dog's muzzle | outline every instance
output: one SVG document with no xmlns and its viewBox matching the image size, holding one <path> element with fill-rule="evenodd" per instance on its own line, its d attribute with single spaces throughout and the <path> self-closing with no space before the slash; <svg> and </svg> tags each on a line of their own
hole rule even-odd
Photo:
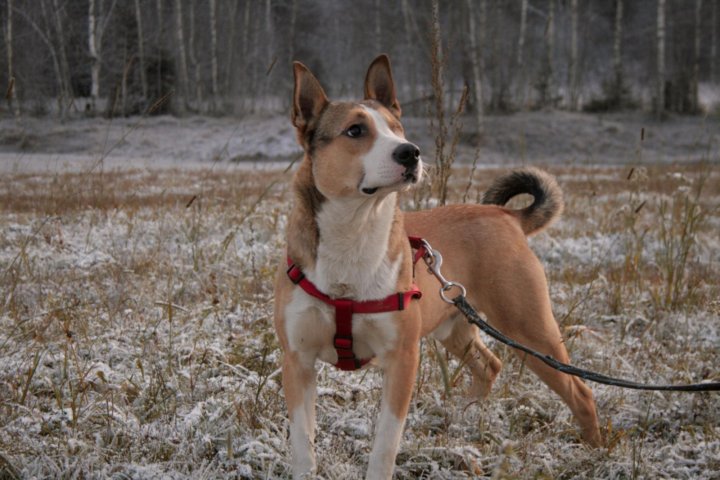
<svg viewBox="0 0 720 480">
<path fill-rule="evenodd" d="M 400 145 L 392 152 L 392 157 L 395 162 L 405 167 L 405 171 L 403 174 L 403 179 L 407 182 L 417 182 L 418 178 L 418 167 L 420 163 L 420 149 L 415 145 L 409 142 Z"/>
<path fill-rule="evenodd" d="M 393 151 L 392 156 L 393 160 L 399 164 L 409 169 L 416 167 L 420 160 L 420 151 L 418 147 L 411 143 L 405 143 L 400 145 Z"/>
</svg>

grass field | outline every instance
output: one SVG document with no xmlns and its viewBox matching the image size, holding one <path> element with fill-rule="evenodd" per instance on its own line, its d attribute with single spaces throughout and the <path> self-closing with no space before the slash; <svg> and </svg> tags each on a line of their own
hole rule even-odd
<svg viewBox="0 0 720 480">
<path fill-rule="evenodd" d="M 289 470 L 288 428 L 280 384 L 279 351 L 272 327 L 272 279 L 283 250 L 284 229 L 290 206 L 289 174 L 281 169 L 261 171 L 225 164 L 205 169 L 164 168 L 64 173 L 7 173 L 0 182 L 0 478 L 287 478 Z M 720 168 L 706 165 L 626 167 L 549 166 L 565 192 L 567 207 L 562 221 L 530 243 L 547 268 L 554 310 L 574 363 L 613 375 L 659 383 L 686 383 L 720 379 Z M 487 402 L 473 404 L 463 394 L 470 378 L 435 343 L 424 341 L 422 363 L 395 475 L 400 479 L 429 478 L 720 478 L 720 396 L 716 394 L 644 393 L 593 385 L 608 447 L 592 450 L 581 444 L 568 409 L 507 349 L 488 341 L 505 366 Z M 320 367 L 317 442 L 319 474 L 322 478 L 361 478 L 367 461 L 380 397 L 381 376 L 377 369 L 345 374 L 326 365 Z M 451 201 L 474 201 L 501 169 L 468 170 L 461 166 L 451 179 Z M 451 373 L 451 382 L 443 382 L 442 365 Z"/>
</svg>

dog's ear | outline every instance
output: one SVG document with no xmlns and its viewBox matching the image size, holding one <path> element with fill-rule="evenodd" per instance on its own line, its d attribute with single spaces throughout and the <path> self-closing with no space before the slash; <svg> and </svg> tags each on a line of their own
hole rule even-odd
<svg viewBox="0 0 720 480">
<path fill-rule="evenodd" d="M 293 62 L 294 80 L 294 86 L 292 120 L 293 125 L 297 128 L 299 132 L 304 132 L 312 120 L 320 114 L 329 101 L 322 87 L 319 82 L 306 66 L 299 62 Z"/>
<path fill-rule="evenodd" d="M 400 105 L 396 97 L 396 91 L 391 69 L 389 57 L 383 53 L 375 59 L 369 67 L 366 75 L 364 88 L 366 99 L 377 100 L 392 112 L 398 119 L 401 115 Z"/>
</svg>

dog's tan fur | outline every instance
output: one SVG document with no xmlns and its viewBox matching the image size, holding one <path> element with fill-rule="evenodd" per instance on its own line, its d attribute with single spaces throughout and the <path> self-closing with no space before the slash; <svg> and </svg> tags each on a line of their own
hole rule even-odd
<svg viewBox="0 0 720 480">
<path fill-rule="evenodd" d="M 414 270 L 407 235 L 423 237 L 444 254 L 443 274 L 467 287 L 468 299 L 501 331 L 532 348 L 565 362 L 569 359 L 553 315 L 543 268 L 527 244 L 526 236 L 539 231 L 556 218 L 562 207 L 560 192 L 550 176 L 534 169 L 522 172 L 543 184 L 544 203 L 518 211 L 495 205 L 457 205 L 404 214 L 396 206 L 396 193 L 409 187 L 418 177 L 405 175 L 371 190 L 361 189 L 376 161 L 385 176 L 398 169 L 389 158 L 368 158 L 377 142 L 405 141 L 388 59 L 382 55 L 371 64 L 365 83 L 366 99 L 358 103 L 330 103 L 316 78 L 303 65 L 296 63 L 293 122 L 306 155 L 294 178 L 295 201 L 287 230 L 288 254 L 307 274 L 326 284 L 324 292 L 332 296 L 368 300 L 368 278 L 386 279 L 390 274 L 394 280 L 378 298 L 409 289 L 414 281 L 425 294 L 403 311 L 371 315 L 356 315 L 352 322 L 357 357 L 375 356 L 375 363 L 384 369 L 384 389 L 378 431 L 369 463 L 367 478 L 390 478 L 413 387 L 419 356 L 419 339 L 433 333 L 453 355 L 464 358 L 473 375 L 473 394 L 480 398 L 487 396 L 501 368 L 501 361 L 483 344 L 476 329 L 463 320 L 438 294 L 439 282 L 420 266 Z M 283 386 L 290 417 L 294 475 L 298 478 L 316 468 L 312 446 L 314 436 L 315 360 L 337 361 L 332 345 L 335 328 L 331 308 L 308 297 L 285 276 L 284 259 L 276 280 L 275 325 L 283 351 Z M 601 442 L 592 391 L 580 380 L 553 370 L 533 358 L 526 359 L 528 366 L 567 403 L 580 425 L 584 439 L 593 446 Z M 490 203 L 503 203 L 512 179 L 502 178 L 492 187 L 486 200 Z M 347 129 L 360 121 L 366 127 L 362 138 L 348 138 Z M 355 250 L 365 252 L 362 259 L 352 255 Z M 348 254 L 340 259 L 335 256 L 344 250 Z M 371 241 L 381 241 L 374 250 Z"/>
</svg>

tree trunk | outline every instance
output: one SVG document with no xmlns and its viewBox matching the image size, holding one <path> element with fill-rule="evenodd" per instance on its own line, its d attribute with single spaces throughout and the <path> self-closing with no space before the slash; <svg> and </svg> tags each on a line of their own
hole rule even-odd
<svg viewBox="0 0 720 480">
<path fill-rule="evenodd" d="M 579 93 L 578 90 L 578 0 L 571 0 L 571 32 L 570 65 L 569 69 L 570 79 L 570 109 L 575 112 L 578 108 Z"/>
<path fill-rule="evenodd" d="M 20 115 L 20 107 L 17 100 L 15 79 L 13 69 L 13 20 L 12 16 L 13 12 L 13 0 L 7 0 L 7 14 L 5 36 L 6 49 L 7 59 L 8 79 L 7 93 L 6 97 L 8 104 L 8 108 L 17 119 Z"/>
<path fill-rule="evenodd" d="M 701 48 L 701 22 L 702 0 L 695 0 L 695 7 L 694 42 L 694 57 L 693 70 L 691 84 L 691 106 L 693 113 L 698 112 L 700 108 L 699 99 L 699 93 L 698 89 L 699 83 L 700 58 Z"/>
<path fill-rule="evenodd" d="M 102 45 L 105 28 L 114 8 L 115 0 L 112 3 L 106 14 L 104 11 L 104 0 L 89 0 L 88 17 L 88 47 L 91 60 L 91 111 L 95 112 L 100 90 L 100 76 L 102 61 Z"/>
<path fill-rule="evenodd" d="M 611 101 L 616 107 L 621 108 L 624 102 L 624 79 L 622 58 L 623 34 L 623 28 L 624 0 L 616 0 L 616 6 L 613 45 L 613 64 L 614 76 L 611 94 Z"/>
<path fill-rule="evenodd" d="M 528 0 L 521 0 L 520 32 L 519 30 L 517 49 L 517 57 L 516 61 L 518 68 L 522 68 L 523 64 L 524 47 L 527 27 L 527 20 Z"/>
<path fill-rule="evenodd" d="M 381 14 L 384 9 L 381 5 L 380 0 L 375 0 L 374 3 L 374 43 L 375 53 L 374 51 L 373 55 L 378 55 L 382 50 L 382 32 L 381 21 L 382 17 Z"/>
<path fill-rule="evenodd" d="M 712 15 L 711 40 L 710 65 L 710 81 L 714 83 L 718 83 L 717 60 L 717 55 L 718 37 L 717 33 L 718 27 L 718 18 L 717 13 L 719 0 L 713 0 Z"/>
<path fill-rule="evenodd" d="M 664 116 L 665 92 L 665 0 L 657 0 L 657 19 L 656 42 L 657 57 L 656 84 L 655 113 L 658 117 Z"/>
<path fill-rule="evenodd" d="M 235 78 L 234 57 L 235 48 L 227 48 L 227 53 L 224 82 L 224 95 L 227 96 L 233 91 L 232 86 L 233 81 L 246 83 L 247 79 L 244 68 L 241 78 Z M 232 2 L 230 7 L 228 33 L 228 43 L 235 46 L 237 8 L 239 2 Z M 241 47 L 243 62 L 246 58 L 246 47 L 245 45 L 247 33 L 244 29 L 242 38 Z M 246 1 L 245 4 L 246 11 L 248 11 L 250 6 L 251 1 Z"/>
<path fill-rule="evenodd" d="M 156 0 L 157 24 L 158 45 L 157 54 L 157 69 L 156 80 L 157 94 L 160 98 L 168 93 L 163 91 L 163 69 L 162 71 L 163 59 L 164 31 L 163 0 Z"/>
<path fill-rule="evenodd" d="M 135 9 L 138 38 L 138 66 L 140 73 L 140 77 L 143 100 L 147 102 L 148 96 L 148 84 L 146 74 L 145 66 L 144 43 L 144 37 L 142 17 L 142 11 L 140 7 L 140 0 L 135 0 Z"/>
<path fill-rule="evenodd" d="M 73 94 L 70 85 L 70 80 L 69 67 L 66 50 L 65 32 L 62 17 L 63 10 L 60 7 L 58 0 L 53 0 L 53 19 L 55 26 L 55 34 L 57 38 L 57 53 L 61 75 L 60 83 L 61 87 L 59 94 L 58 102 L 59 112 L 62 119 L 66 118 L 68 110 L 73 100 Z M 43 10 L 43 14 L 47 17 L 45 2 L 41 2 L 41 6 Z"/>
<path fill-rule="evenodd" d="M 524 63 L 524 53 L 527 25 L 528 0 L 521 0 L 520 23 L 520 30 L 518 35 L 517 52 L 517 56 L 516 60 L 517 66 L 517 95 L 519 104 L 524 105 L 526 96 L 526 82 L 525 84 L 526 75 Z"/>
<path fill-rule="evenodd" d="M 479 49 L 476 28 L 476 17 L 475 4 L 474 0 L 465 0 L 467 11 L 469 26 L 470 60 L 472 69 L 473 84 L 472 88 L 475 106 L 476 130 L 479 143 L 484 131 L 483 112 L 482 73 L 480 66 L 482 54 L 481 51 L 482 45 Z"/>
<path fill-rule="evenodd" d="M 549 105 L 553 103 L 555 95 L 554 90 L 554 70 L 553 61 L 554 57 L 555 17 L 555 0 L 549 0 L 548 7 L 548 12 L 546 21 L 545 38 L 545 50 L 546 55 L 544 69 L 542 73 L 541 84 L 540 101 L 541 105 Z"/>
<path fill-rule="evenodd" d="M 189 28 L 188 37 L 188 48 L 187 46 L 188 55 L 193 72 L 194 93 L 195 111 L 202 111 L 202 85 L 200 73 L 200 66 L 196 56 L 195 47 L 196 28 L 195 27 L 195 6 L 196 2 L 191 2 L 188 7 Z"/>
<path fill-rule="evenodd" d="M 217 49 L 217 25 L 216 4 L 216 0 L 209 0 L 210 25 L 211 43 L 210 49 L 211 65 L 211 95 L 212 93 L 211 107 L 212 111 L 216 112 L 218 107 L 217 102 L 219 93 L 218 90 L 218 72 Z"/>
<path fill-rule="evenodd" d="M 91 101 L 90 106 L 93 113 L 95 112 L 99 97 L 100 59 L 97 30 L 98 30 L 98 16 L 96 0 L 89 0 L 88 17 L 88 46 L 91 64 L 91 84 L 90 95 Z M 101 2 L 102 0 L 97 0 Z"/>
<path fill-rule="evenodd" d="M 405 39 L 408 49 L 413 46 L 413 33 L 414 31 L 410 7 L 407 0 L 401 0 L 401 6 L 404 23 Z M 415 62 L 411 62 L 411 68 L 409 68 L 410 99 L 413 101 L 410 113 L 415 113 L 416 111 L 415 106 L 419 96 L 417 81 L 417 75 L 415 67 Z"/>
<path fill-rule="evenodd" d="M 62 119 L 64 116 L 63 108 L 64 104 L 60 99 L 64 88 L 62 77 L 62 73 L 58 56 L 56 43 L 52 41 L 51 37 L 52 35 L 50 26 L 46 25 L 47 29 L 43 30 L 31 17 L 21 10 L 16 11 L 26 20 L 28 24 L 37 34 L 40 39 L 47 47 L 53 64 L 54 74 L 59 100 L 58 100 L 60 109 L 59 112 Z M 45 5 L 42 0 L 40 3 L 43 16 L 47 24 L 47 17 L 45 9 Z"/>
<path fill-rule="evenodd" d="M 178 61 L 178 72 L 179 86 L 178 90 L 179 94 L 177 103 L 178 113 L 184 114 L 188 107 L 189 82 L 184 30 L 183 25 L 182 0 L 175 0 L 175 6 L 174 10 Z"/>
</svg>

